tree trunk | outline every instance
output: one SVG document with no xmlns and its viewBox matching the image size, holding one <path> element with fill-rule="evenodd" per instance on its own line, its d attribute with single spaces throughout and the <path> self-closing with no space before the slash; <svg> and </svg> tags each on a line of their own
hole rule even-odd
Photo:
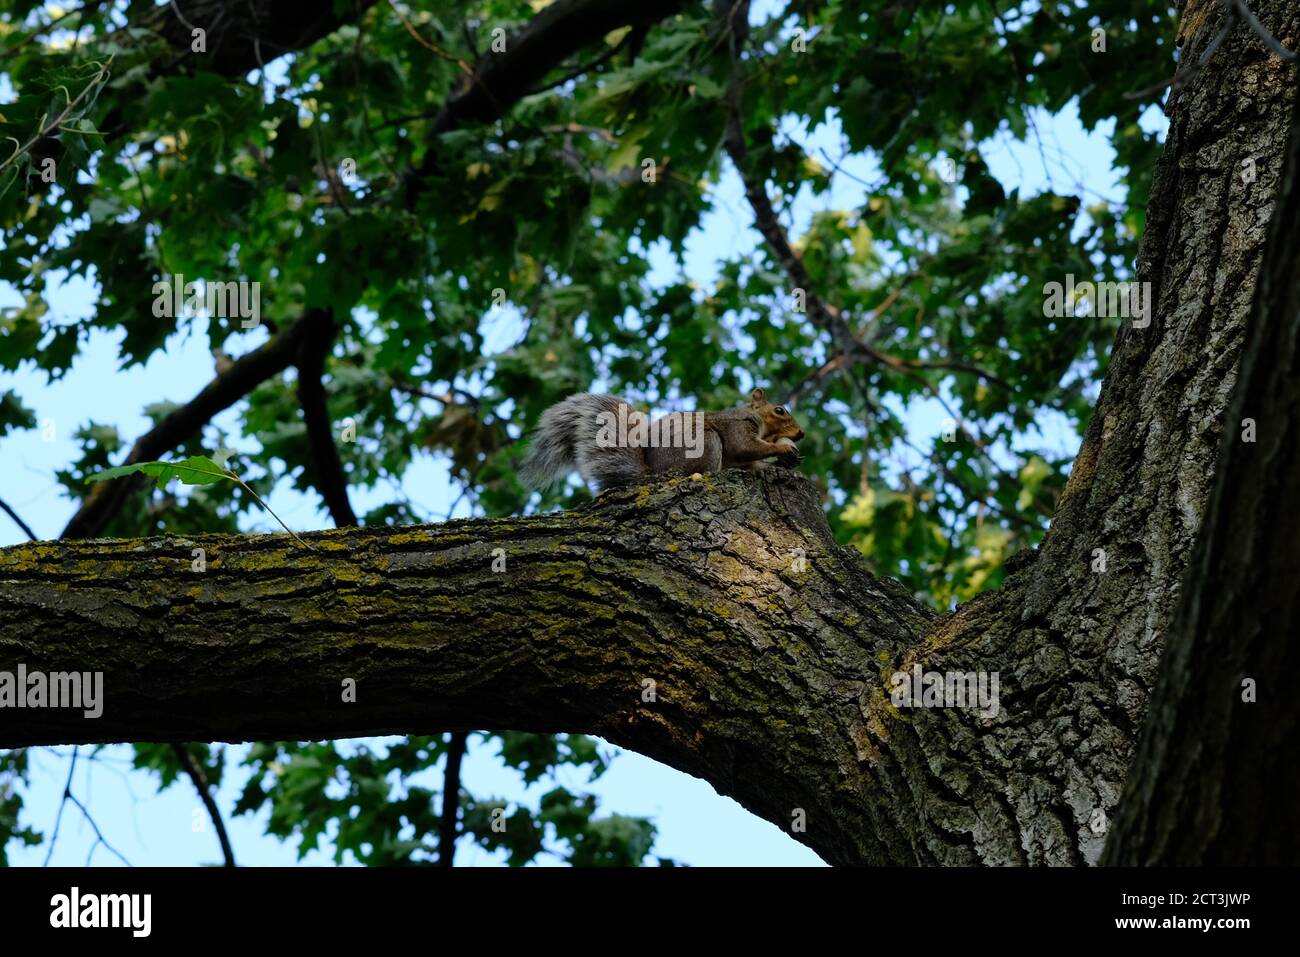
<svg viewBox="0 0 1300 957">
<path fill-rule="evenodd" d="M 1173 626 L 1147 725 L 1126 787 L 1123 811 L 1106 853 L 1110 863 L 1189 865 L 1294 864 L 1300 861 L 1300 832 L 1292 820 L 1300 784 L 1300 708 L 1291 685 L 1300 668 L 1300 591 L 1296 578 L 1300 526 L 1295 507 L 1300 495 L 1300 110 L 1292 129 L 1288 166 L 1273 223 L 1241 371 L 1242 381 L 1227 417 L 1222 454 L 1204 528 L 1191 567 L 1185 597 Z"/>
<path fill-rule="evenodd" d="M 595 733 L 705 779 L 835 863 L 1072 864 L 1097 862 L 1132 758 L 1193 543 L 1205 514 L 1226 415 L 1282 166 L 1296 75 L 1240 25 L 1200 73 L 1170 98 L 1171 128 L 1151 199 L 1137 278 L 1153 285 L 1151 325 L 1120 333 L 1102 395 L 1052 526 L 1039 552 L 1013 558 L 1004 588 L 938 617 L 833 543 L 812 484 L 774 469 L 767 478 L 737 473 L 614 491 L 582 511 L 529 518 L 314 533 L 309 551 L 286 536 L 232 536 L 33 544 L 0 551 L 0 670 L 104 671 L 104 715 L 86 720 L 77 710 L 0 710 L 0 746 L 98 741 L 317 738 L 491 728 Z M 1275 557 L 1282 544 L 1257 510 L 1290 479 L 1288 392 L 1259 407 L 1270 438 L 1255 447 L 1235 489 L 1260 533 L 1235 543 L 1228 525 L 1212 540 L 1204 568 Z M 912 670 L 997 673 L 1001 706 L 994 717 L 970 708 L 897 708 L 890 699 L 891 675 Z M 1275 0 L 1258 10 L 1266 27 L 1285 40 L 1300 36 L 1300 8 Z M 1211 684 L 1207 670 L 1183 667 L 1170 700 L 1184 710 Z M 1223 22 L 1216 6 L 1184 44 L 1188 64 Z M 1242 564 L 1229 615 L 1260 605 Z M 1218 752 L 1209 772 L 1233 770 L 1252 757 Z M 1295 780 L 1270 763 L 1275 777 L 1241 786 L 1243 794 Z M 1160 760 L 1188 736 L 1192 723 L 1152 752 Z M 1294 338 L 1284 338 L 1276 359 L 1294 362 Z M 192 570 L 192 548 L 206 549 L 206 571 Z M 1191 633 L 1221 620 L 1193 612 Z M 1283 668 L 1283 650 L 1250 666 Z M 1295 620 L 1279 594 L 1275 623 Z M 356 680 L 356 703 L 344 702 L 345 681 Z"/>
</svg>

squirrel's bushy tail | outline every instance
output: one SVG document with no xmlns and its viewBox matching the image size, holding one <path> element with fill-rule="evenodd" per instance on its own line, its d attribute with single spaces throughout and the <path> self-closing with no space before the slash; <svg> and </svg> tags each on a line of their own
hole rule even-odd
<svg viewBox="0 0 1300 957">
<path fill-rule="evenodd" d="M 552 406 L 543 413 L 521 468 L 521 476 L 530 486 L 541 488 L 554 484 L 574 470 L 598 489 L 635 482 L 645 471 L 644 448 L 626 445 L 618 423 L 634 424 L 642 414 L 614 396 L 580 392 Z M 610 442 L 612 425 L 614 441 Z"/>
</svg>

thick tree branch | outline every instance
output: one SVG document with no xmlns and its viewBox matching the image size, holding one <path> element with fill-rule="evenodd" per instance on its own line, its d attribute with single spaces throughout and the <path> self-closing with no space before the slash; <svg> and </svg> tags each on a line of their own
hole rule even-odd
<svg viewBox="0 0 1300 957">
<path fill-rule="evenodd" d="M 201 69 L 228 78 L 238 78 L 286 54 L 305 49 L 344 25 L 360 18 L 376 0 L 341 0 L 305 5 L 298 0 L 250 0 L 236 4 L 223 0 L 178 0 L 148 7 L 144 4 L 133 5 L 133 18 L 126 28 L 106 33 L 103 44 L 128 49 L 161 36 L 171 50 L 151 61 L 145 81 L 153 81 L 169 75 Z M 131 104 L 142 88 L 134 84 L 122 89 L 115 103 L 98 122 L 107 142 L 111 142 L 129 131 Z M 203 30 L 204 52 L 194 52 L 194 29 Z"/>
<path fill-rule="evenodd" d="M 759 814 L 783 826 L 806 819 L 807 831 L 794 833 L 832 861 L 917 861 L 910 842 L 894 843 L 873 818 L 907 794 L 901 783 L 876 778 L 871 727 L 890 719 L 879 706 L 882 663 L 916 642 L 932 618 L 895 583 L 874 579 L 831 538 L 813 485 L 777 469 L 768 479 L 734 471 L 699 483 L 684 479 L 608 493 L 586 510 L 526 518 L 451 522 L 435 527 L 354 529 L 313 533 L 311 551 L 284 535 L 179 537 L 145 540 L 37 543 L 0 550 L 0 670 L 103 671 L 104 714 L 91 720 L 75 709 L 0 710 L 0 747 L 89 741 L 302 739 L 501 728 L 538 732 L 591 732 L 705 778 Z M 195 547 L 206 549 L 206 572 L 192 570 Z M 343 682 L 356 681 L 356 703 L 344 702 Z"/>
<path fill-rule="evenodd" d="M 1098 408 L 1043 547 L 1008 564 L 1007 584 L 939 618 L 919 607 L 896 584 L 875 579 L 829 537 L 815 489 L 795 476 L 728 474 L 609 492 L 583 511 L 529 518 L 317 533 L 312 551 L 282 536 L 208 536 L 25 545 L 0 551 L 0 669 L 103 671 L 106 710 L 93 721 L 74 709 L 0 710 L 0 746 L 75 741 L 312 738 L 494 727 L 595 733 L 704 778 L 778 825 L 807 822 L 795 835 L 835 863 L 1093 863 L 1100 855 L 1108 816 L 1115 813 L 1182 579 L 1206 506 L 1226 415 L 1295 95 L 1295 73 L 1240 30 L 1180 97 L 1155 179 L 1137 278 L 1153 285 L 1152 323 L 1120 332 Z M 960 708 L 895 709 L 885 691 L 892 671 L 912 668 L 1001 674 L 1001 710 L 991 718 Z M 1295 435 L 1282 428 L 1247 465 L 1276 462 L 1269 488 L 1293 492 Z M 1281 746 L 1263 778 L 1228 795 L 1236 807 L 1262 806 L 1256 789 L 1293 784 L 1294 771 L 1277 769 Z M 1284 629 L 1296 623 L 1281 560 L 1266 581 L 1279 590 L 1265 617 Z M 1296 36 L 1300 8 L 1273 1 L 1260 19 L 1275 36 Z M 1294 742 L 1293 724 L 1247 738 L 1246 760 L 1263 741 Z M 1298 399 L 1284 382 L 1264 407 L 1279 416 Z M 1276 649 L 1258 660 L 1285 674 L 1295 663 Z M 1280 549 L 1292 522 L 1260 540 Z M 1258 179 L 1240 177 L 1242 157 L 1256 160 Z M 207 550 L 206 571 L 194 571 L 193 547 Z M 340 694 L 347 680 L 358 682 L 355 703 Z M 1278 355 L 1293 363 L 1295 342 L 1285 341 Z"/>
<path fill-rule="evenodd" d="M 211 794 L 206 776 L 186 743 L 176 742 L 172 744 L 173 752 L 190 779 L 207 811 L 217 834 L 226 867 L 235 867 L 235 861 L 232 848 L 219 810 Z M 23 529 L 32 541 L 38 540 L 34 532 L 0 500 L 0 504 Z M 70 765 L 68 782 L 65 786 L 63 800 L 67 801 L 71 796 L 72 773 L 75 768 L 77 752 L 74 750 Z M 51 840 L 49 854 L 53 853 L 62 814 L 62 803 L 56 819 L 54 836 Z M 47 854 L 46 865 L 50 858 Z"/>
<path fill-rule="evenodd" d="M 438 137 L 467 123 L 487 123 L 501 118 L 551 71 L 563 65 L 567 58 L 620 27 L 646 27 L 676 13 L 683 5 L 683 0 L 645 0 L 631 5 L 623 0 L 557 0 L 538 13 L 520 32 L 506 39 L 504 52 L 487 52 L 435 116 L 428 133 L 428 147 L 419 165 L 405 173 L 407 208 L 413 206 L 439 168 Z"/>
<path fill-rule="evenodd" d="M 208 813 L 218 837 L 226 867 L 235 867 L 233 851 L 220 812 L 212 798 L 206 776 L 185 743 L 173 743 L 172 748 L 181 766 L 187 773 Z M 22 528 L 32 541 L 38 540 L 36 535 L 8 505 L 0 500 L 0 505 Z M 68 781 L 65 785 L 63 801 L 70 800 L 72 775 L 75 769 L 77 753 L 75 748 L 70 763 Z M 63 803 L 61 804 L 46 860 L 47 866 L 54 849 L 62 816 Z"/>
<path fill-rule="evenodd" d="M 166 70 L 194 66 L 228 77 L 238 77 L 267 64 L 285 54 L 305 49 L 345 24 L 354 22 L 374 4 L 375 0 L 336 0 L 315 4 L 304 4 L 297 0 L 257 0 L 232 4 L 226 0 L 176 0 L 175 4 L 165 3 L 152 8 L 130 24 L 130 30 L 146 29 L 162 37 L 174 50 L 173 59 L 166 64 Z M 194 28 L 205 31 L 205 52 L 197 53 L 192 50 Z M 128 45 L 137 41 L 126 30 L 109 35 L 113 42 Z"/>
<path fill-rule="evenodd" d="M 430 132 L 431 139 L 466 122 L 486 123 L 500 118 L 551 71 L 562 65 L 571 56 L 617 29 L 653 24 L 677 12 L 683 5 L 683 0 L 646 0 L 633 4 L 620 0 L 556 0 L 537 14 L 521 31 L 507 38 L 504 51 L 486 53 L 475 66 L 473 74 L 447 102 L 436 119 Z"/>
</svg>

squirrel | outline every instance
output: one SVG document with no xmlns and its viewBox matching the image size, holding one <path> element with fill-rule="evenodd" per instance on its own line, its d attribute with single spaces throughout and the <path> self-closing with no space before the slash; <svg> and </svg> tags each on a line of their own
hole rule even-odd
<svg viewBox="0 0 1300 957">
<path fill-rule="evenodd" d="M 780 463 L 793 468 L 803 460 L 795 444 L 806 434 L 785 407 L 768 403 L 763 389 L 754 389 L 747 405 L 719 412 L 674 412 L 653 420 L 617 397 L 590 393 L 575 394 L 547 409 L 542 415 L 521 469 L 521 475 L 531 487 L 546 488 L 575 470 L 598 491 L 634 483 L 646 477 L 677 471 L 692 473 L 718 472 L 725 468 L 759 469 L 761 460 L 776 457 Z"/>
</svg>

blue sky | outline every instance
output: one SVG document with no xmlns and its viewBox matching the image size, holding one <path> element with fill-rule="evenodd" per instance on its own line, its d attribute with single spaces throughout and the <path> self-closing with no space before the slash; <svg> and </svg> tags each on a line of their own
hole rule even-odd
<svg viewBox="0 0 1300 957">
<path fill-rule="evenodd" d="M 0 439 L 0 495 L 44 538 L 57 537 L 76 505 L 62 495 L 54 473 L 77 457 L 71 433 L 91 420 L 115 425 L 128 444 L 150 427 L 143 406 L 163 399 L 185 402 L 214 375 L 203 320 L 198 320 L 140 368 L 117 369 L 117 337 L 94 331 L 67 376 L 53 384 L 31 368 L 0 374 L 0 391 L 13 388 L 36 413 L 40 427 Z M 560 780 L 568 786 L 600 795 L 602 811 L 649 816 L 660 828 L 654 853 L 693 865 L 820 865 L 819 858 L 773 825 L 751 815 L 701 781 L 633 753 L 621 752 L 604 777 L 588 785 L 582 772 L 565 768 Z M 217 842 L 190 786 L 184 780 L 159 796 L 152 776 L 130 770 L 129 747 L 107 747 L 94 762 L 79 760 L 73 790 L 91 811 L 105 838 L 134 864 L 189 865 L 218 861 Z M 1052 185 L 1061 191 L 1079 183 L 1091 199 L 1120 196 L 1105 129 L 1087 135 L 1070 106 L 1058 116 L 1039 116 L 1036 137 L 1023 144 L 1004 134 L 982 145 L 985 159 L 1003 184 L 1030 194 Z M 759 244 L 738 178 L 729 170 L 715 187 L 714 210 L 688 240 L 685 269 L 691 280 L 710 285 L 719 262 Z M 833 173 L 832 190 L 816 198 L 807 189 L 796 198 L 786 225 L 797 236 L 819 208 L 858 209 L 878 172 L 866 158 L 844 156 L 837 126 L 832 120 L 811 130 L 792 125 L 783 130 L 821 159 L 828 155 L 845 171 Z M 34 750 L 25 820 L 49 834 L 68 771 L 70 748 Z M 462 772 L 465 785 L 474 794 L 535 799 L 545 781 L 526 794 L 517 775 L 500 765 L 490 743 L 473 745 Z M 430 519 L 446 517 L 456 494 L 442 460 L 423 458 L 403 477 L 402 491 Z M 264 817 L 226 819 L 240 864 L 290 864 L 296 862 L 296 847 L 263 836 Z M 76 807 L 67 806 L 51 864 L 84 865 L 96 840 Z M 282 485 L 269 498 L 270 507 L 296 530 L 331 526 L 317 499 L 301 495 Z M 51 310 L 65 320 L 89 315 L 95 297 L 90 282 L 73 277 L 52 291 Z M 912 441 L 924 448 L 940 430 L 943 413 L 931 399 L 905 410 Z M 489 350 L 508 348 L 520 327 L 512 314 L 497 312 L 484 318 Z M 655 282 L 677 278 L 678 266 L 663 246 L 649 248 Z M 1047 442 L 1071 455 L 1076 441 L 1071 432 L 1047 420 L 1041 423 Z M 384 501 L 392 490 L 381 485 L 372 491 L 353 489 L 353 505 L 360 514 Z M 500 863 L 463 840 L 456 863 L 468 865 Z M 228 812 L 245 777 L 234 772 L 217 798 Z M 14 864 L 41 864 L 49 849 L 45 845 L 12 853 Z M 0 515 L 0 547 L 27 539 L 6 516 Z M 249 519 L 247 530 L 278 531 L 269 515 Z M 0 283 L 0 308 L 21 303 L 15 291 Z M 229 434 L 238 432 L 236 416 L 228 412 L 214 420 Z M 92 864 L 118 863 L 101 845 L 93 849 Z M 258 345 L 267 333 L 259 328 L 244 336 L 246 349 Z M 307 864 L 329 864 L 330 856 L 315 851 L 305 858 Z M 462 501 L 455 515 L 470 515 L 470 506 Z M 0 103 L 13 94 L 0 83 Z M 1146 119 L 1157 128 L 1162 119 L 1154 112 Z"/>
</svg>

